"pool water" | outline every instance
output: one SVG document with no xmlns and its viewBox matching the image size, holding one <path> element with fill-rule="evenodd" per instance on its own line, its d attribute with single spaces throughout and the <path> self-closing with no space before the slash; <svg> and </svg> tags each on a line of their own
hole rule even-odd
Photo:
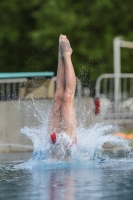
<svg viewBox="0 0 133 200">
<path fill-rule="evenodd" d="M 127 157 L 124 150 L 106 150 L 102 152 L 103 156 L 107 157 L 109 158 L 104 160 L 100 158 L 96 160 L 86 161 L 83 163 L 75 163 L 68 161 L 57 162 L 41 166 L 38 165 L 37 167 L 31 169 L 17 168 L 18 164 L 22 163 L 31 156 L 29 153 L 23 155 L 18 153 L 19 154 L 8 154 L 5 159 L 10 161 L 3 161 L 3 155 L 0 156 L 1 161 L 0 168 L 0 199 L 4 199 L 9 200 L 13 199 L 27 200 L 31 199 L 44 200 L 75 200 L 73 199 L 79 200 L 90 199 L 94 200 L 105 199 L 115 200 L 120 199 L 133 199 L 133 159 L 132 152 L 130 152 L 130 156 Z M 11 161 L 11 157 L 16 159 L 16 161 Z"/>
</svg>

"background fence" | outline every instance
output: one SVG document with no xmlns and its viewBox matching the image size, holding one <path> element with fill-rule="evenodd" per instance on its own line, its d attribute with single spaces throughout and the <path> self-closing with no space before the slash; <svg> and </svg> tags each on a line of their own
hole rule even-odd
<svg viewBox="0 0 133 200">
<path fill-rule="evenodd" d="M 131 119 L 127 121 L 131 121 L 133 117 L 133 74 L 104 74 L 98 77 L 96 84 L 96 96 L 99 100 L 100 102 L 100 106 L 99 113 L 104 115 L 105 118 L 122 118 L 126 120 L 129 119 Z M 117 86 L 117 94 L 116 91 L 116 84 Z M 117 81 L 117 85 L 116 83 Z"/>
</svg>

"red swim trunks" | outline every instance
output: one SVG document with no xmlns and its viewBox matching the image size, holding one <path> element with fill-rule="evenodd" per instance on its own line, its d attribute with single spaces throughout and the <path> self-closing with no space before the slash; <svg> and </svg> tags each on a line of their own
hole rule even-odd
<svg viewBox="0 0 133 200">
<path fill-rule="evenodd" d="M 57 137 L 56 138 L 56 133 L 54 133 L 50 135 L 51 140 L 53 144 L 55 144 Z M 76 144 L 77 142 L 77 138 L 75 138 L 72 143 L 72 144 Z"/>
<path fill-rule="evenodd" d="M 50 135 L 51 140 L 53 144 L 56 142 L 56 133 L 54 133 Z"/>
</svg>

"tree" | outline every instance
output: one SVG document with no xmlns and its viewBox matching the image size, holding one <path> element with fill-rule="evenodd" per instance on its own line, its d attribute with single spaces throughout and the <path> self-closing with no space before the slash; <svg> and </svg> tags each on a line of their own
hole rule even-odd
<svg viewBox="0 0 133 200">
<path fill-rule="evenodd" d="M 126 2 L 123 0 L 121 2 L 113 0 L 86 0 L 82 1 L 66 0 L 62 1 L 56 0 L 31 0 L 27 1 L 17 0 L 8 0 L 0 2 L 0 67 L 1 71 L 53 71 L 56 73 L 57 60 L 58 40 L 59 34 L 66 34 L 70 40 L 74 51 L 73 58 L 76 75 L 83 79 L 95 80 L 100 74 L 113 72 L 113 38 L 120 35 L 124 36 L 125 39 L 133 41 L 133 37 L 132 26 L 133 22 L 132 13 L 132 1 L 130 0 Z M 133 72 L 132 67 L 133 62 L 132 57 L 132 50 L 131 52 L 124 50 L 122 52 L 123 72 Z"/>
</svg>

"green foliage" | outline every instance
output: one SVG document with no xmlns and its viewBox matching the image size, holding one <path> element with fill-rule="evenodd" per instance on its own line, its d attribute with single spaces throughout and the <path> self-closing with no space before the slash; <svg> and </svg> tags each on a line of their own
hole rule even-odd
<svg viewBox="0 0 133 200">
<path fill-rule="evenodd" d="M 109 73 L 113 72 L 113 38 L 120 35 L 124 37 L 127 40 L 133 41 L 133 35 L 132 26 L 133 22 L 132 13 L 132 0 L 125 1 L 107 0 L 86 0 L 82 1 L 66 0 L 62 1 L 56 0 L 7 0 L 0 2 L 0 72 L 27 71 L 45 71 L 43 70 L 54 71 L 56 74 L 58 43 L 58 38 L 61 33 L 67 35 L 71 42 L 72 47 L 74 51 L 73 56 L 73 61 L 76 73 L 82 79 L 91 79 L 95 81 L 98 76 L 103 73 Z M 132 54 L 127 51 L 122 51 L 122 60 L 124 64 L 122 64 L 122 72 L 133 72 L 132 67 L 133 63 Z"/>
<path fill-rule="evenodd" d="M 131 129 L 129 130 L 128 130 L 123 131 L 127 134 L 133 134 L 133 130 Z"/>
</svg>

